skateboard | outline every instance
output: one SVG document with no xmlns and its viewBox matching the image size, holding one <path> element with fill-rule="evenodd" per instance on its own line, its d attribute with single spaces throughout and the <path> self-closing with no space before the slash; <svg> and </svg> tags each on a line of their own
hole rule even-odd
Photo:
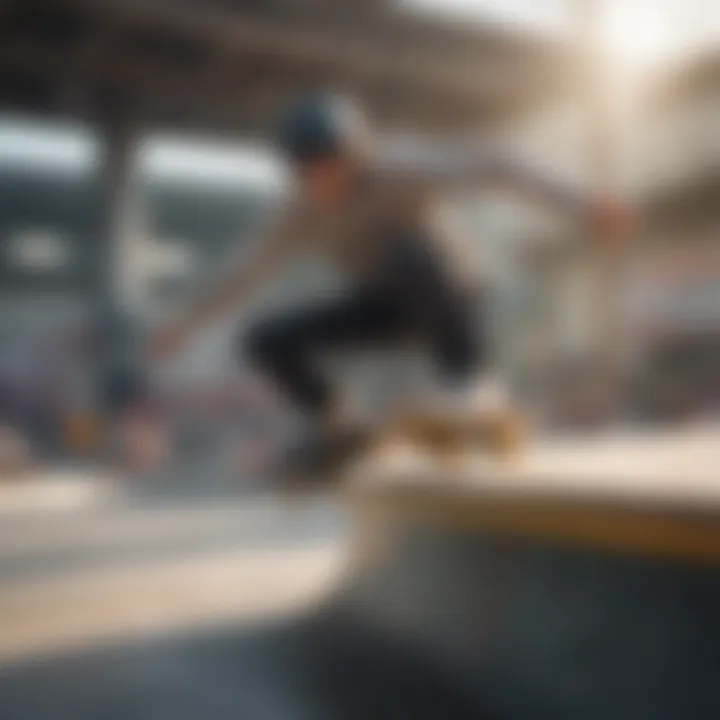
<svg viewBox="0 0 720 720">
<path fill-rule="evenodd" d="M 334 485 L 352 464 L 366 455 L 373 447 L 375 435 L 374 429 L 368 424 L 344 428 L 310 439 L 305 442 L 283 450 L 272 466 L 271 473 L 273 484 L 284 490 L 300 492 Z"/>
<path fill-rule="evenodd" d="M 505 409 L 470 418 L 438 410 L 415 411 L 400 413 L 391 418 L 385 418 L 381 424 L 371 422 L 343 428 L 295 447 L 283 453 L 273 472 L 284 486 L 299 489 L 321 488 L 339 484 L 350 469 L 358 462 L 377 452 L 394 445 L 403 444 L 416 448 L 438 459 L 448 459 L 466 451 L 479 452 L 498 459 L 510 459 L 521 453 L 527 437 L 526 427 L 523 416 L 517 411 Z"/>
</svg>

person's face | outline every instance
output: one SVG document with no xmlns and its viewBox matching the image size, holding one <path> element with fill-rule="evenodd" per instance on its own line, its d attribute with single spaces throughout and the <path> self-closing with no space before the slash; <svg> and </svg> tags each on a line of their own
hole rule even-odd
<svg viewBox="0 0 720 720">
<path fill-rule="evenodd" d="M 339 202 L 346 196 L 352 178 L 352 165 L 346 157 L 333 157 L 301 164 L 296 167 L 296 173 L 303 193 L 312 203 L 323 206 L 331 206 Z"/>
</svg>

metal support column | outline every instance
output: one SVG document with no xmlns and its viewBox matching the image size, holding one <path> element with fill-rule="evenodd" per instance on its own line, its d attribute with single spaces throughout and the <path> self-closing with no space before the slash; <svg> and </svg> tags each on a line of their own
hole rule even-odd
<svg viewBox="0 0 720 720">
<path fill-rule="evenodd" d="M 127 214 L 133 176 L 133 165 L 135 157 L 135 134 L 132 124 L 123 118 L 102 122 L 101 129 L 104 148 L 103 162 L 99 171 L 97 194 L 95 246 L 95 272 L 93 294 L 96 328 L 96 385 L 103 439 L 109 440 L 112 427 L 108 413 L 108 395 L 121 372 L 125 372 L 136 360 L 135 331 L 125 271 L 127 264 L 124 259 Z"/>
</svg>

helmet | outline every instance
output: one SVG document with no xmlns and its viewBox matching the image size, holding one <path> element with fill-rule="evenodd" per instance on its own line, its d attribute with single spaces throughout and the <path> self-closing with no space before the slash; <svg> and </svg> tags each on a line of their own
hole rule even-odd
<svg viewBox="0 0 720 720">
<path fill-rule="evenodd" d="M 308 162 L 329 157 L 358 149 L 366 134 L 366 121 L 362 110 L 350 98 L 325 93 L 307 96 L 296 103 L 285 112 L 282 118 L 279 131 L 279 145 L 291 160 L 298 162 Z"/>
</svg>

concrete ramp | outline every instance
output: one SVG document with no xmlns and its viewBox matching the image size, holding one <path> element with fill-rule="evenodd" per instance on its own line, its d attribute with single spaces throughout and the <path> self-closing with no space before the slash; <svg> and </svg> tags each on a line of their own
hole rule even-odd
<svg viewBox="0 0 720 720">
<path fill-rule="evenodd" d="M 710 432 L 681 435 L 558 442 L 536 449 L 513 465 L 491 465 L 472 458 L 443 469 L 428 462 L 383 463 L 367 468 L 353 484 L 349 495 L 357 517 L 357 570 L 337 601 L 348 623 L 364 628 L 365 636 L 390 638 L 452 674 L 473 699 L 479 716 L 510 718 L 720 718 L 720 440 Z"/>
<path fill-rule="evenodd" d="M 346 572 L 318 600 L 288 616 L 252 625 L 223 615 L 215 626 L 189 628 L 43 657 L 39 661 L 0 666 L 0 717 L 15 720 L 173 719 L 211 716 L 215 720 L 486 720 L 699 720 L 720 718 L 720 446 L 717 435 L 698 431 L 681 435 L 556 442 L 538 447 L 516 463 L 495 464 L 473 457 L 437 464 L 413 454 L 381 458 L 357 472 L 346 497 L 354 530 Z M 230 584 L 245 602 L 276 591 L 260 582 L 261 570 L 279 584 L 290 571 L 308 574 L 299 561 L 244 573 L 235 559 L 210 576 L 192 571 L 187 580 L 203 584 L 213 604 L 231 605 Z M 174 581 L 165 587 L 170 607 L 182 587 Z"/>
</svg>

